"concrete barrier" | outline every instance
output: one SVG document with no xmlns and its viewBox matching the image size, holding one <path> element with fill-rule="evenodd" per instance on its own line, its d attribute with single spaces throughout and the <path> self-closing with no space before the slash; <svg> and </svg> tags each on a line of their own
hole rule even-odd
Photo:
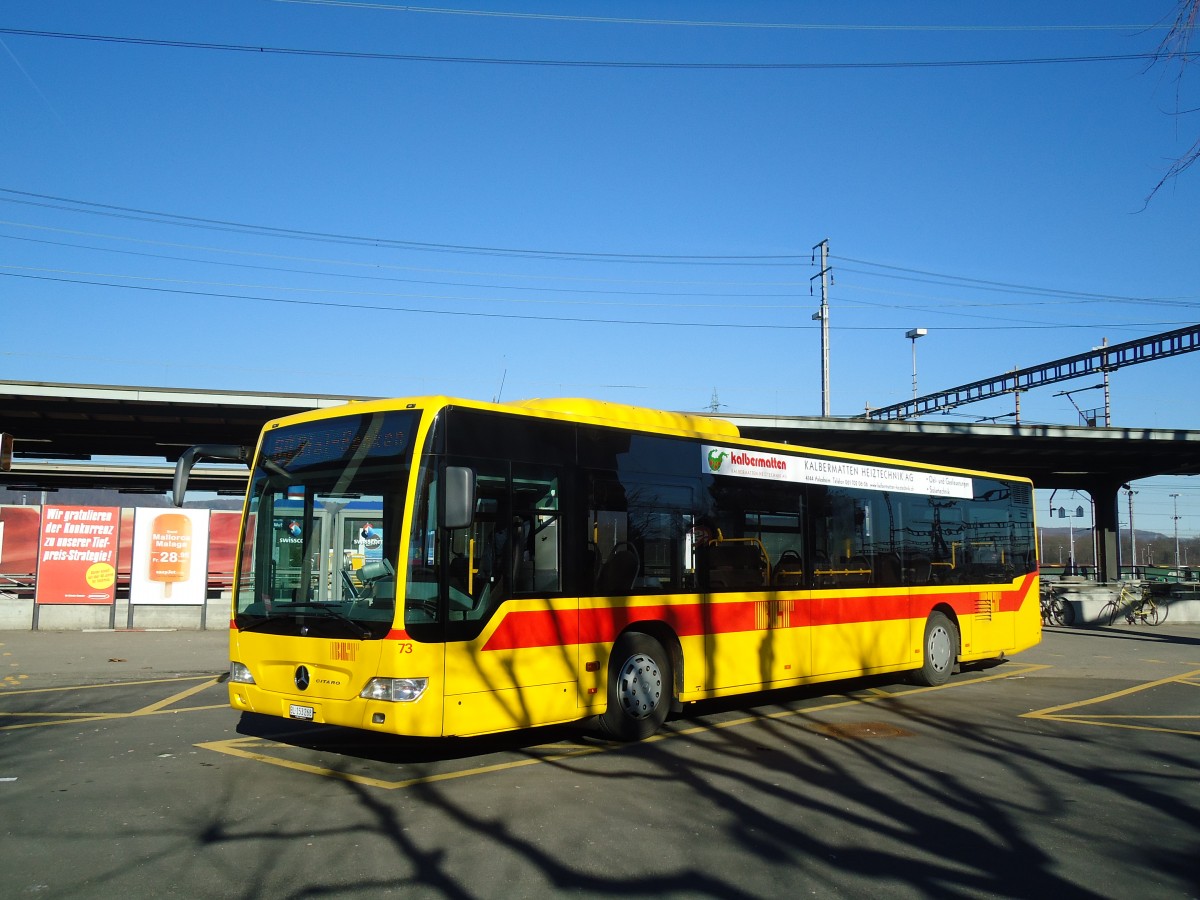
<svg viewBox="0 0 1200 900">
<path fill-rule="evenodd" d="M 1101 615 L 1110 601 L 1119 597 L 1123 583 L 1108 583 L 1094 582 L 1079 578 L 1069 578 L 1054 582 L 1053 586 L 1070 608 L 1073 616 L 1069 624 L 1078 627 L 1097 627 L 1110 624 L 1107 617 Z M 1161 620 L 1179 624 L 1191 624 L 1200 623 L 1200 594 L 1188 585 L 1175 585 L 1155 584 L 1154 598 L 1160 609 Z M 1132 582 L 1128 585 L 1135 594 L 1141 591 L 1141 584 Z M 1115 624 L 1124 624 L 1124 618 L 1120 615 Z"/>
<path fill-rule="evenodd" d="M 0 631 L 28 630 L 51 631 L 80 631 L 104 629 L 127 630 L 228 630 L 230 615 L 230 597 L 227 591 L 218 596 L 210 597 L 205 605 L 179 606 L 129 604 L 128 598 L 118 597 L 114 605 L 35 604 L 31 596 L 0 593 Z"/>
</svg>

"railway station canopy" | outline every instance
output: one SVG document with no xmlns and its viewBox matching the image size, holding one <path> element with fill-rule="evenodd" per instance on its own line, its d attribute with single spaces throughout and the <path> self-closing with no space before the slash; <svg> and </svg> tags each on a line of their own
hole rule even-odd
<svg viewBox="0 0 1200 900">
<path fill-rule="evenodd" d="M 12 470 L 0 473 L 0 489 L 55 490 L 69 487 L 114 489 L 133 492 L 164 492 L 169 490 L 174 463 L 187 447 L 199 444 L 253 444 L 265 421 L 303 410 L 374 398 L 10 381 L 0 383 L 0 431 L 14 436 Z M 1007 424 L 969 424 L 936 420 L 878 422 L 864 419 L 738 415 L 721 415 L 735 424 L 744 437 L 1030 477 L 1038 488 L 1086 490 L 1096 502 L 1097 525 L 1116 560 L 1117 491 L 1127 482 L 1157 475 L 1200 474 L 1200 431 Z M 239 492 L 245 487 L 246 469 L 238 467 L 198 466 L 189 483 L 194 489 Z"/>
</svg>

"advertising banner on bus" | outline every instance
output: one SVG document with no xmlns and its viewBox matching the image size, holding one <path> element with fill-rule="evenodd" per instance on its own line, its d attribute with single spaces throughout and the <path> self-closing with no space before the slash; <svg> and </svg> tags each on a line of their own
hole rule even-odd
<svg viewBox="0 0 1200 900">
<path fill-rule="evenodd" d="M 115 599 L 120 519 L 120 509 L 111 507 L 69 506 L 43 506 L 40 531 L 36 597 L 37 604 L 86 604 L 111 605 Z"/>
<path fill-rule="evenodd" d="M 201 605 L 206 602 L 208 578 L 209 511 L 204 509 L 173 509 L 139 508 L 135 511 L 132 562 L 130 577 L 130 604 L 187 605 Z"/>
<path fill-rule="evenodd" d="M 972 478 L 963 476 L 899 468 L 868 463 L 767 452 L 749 449 L 702 445 L 702 471 L 714 474 L 859 489 L 886 491 L 965 499 L 973 498 Z"/>
</svg>

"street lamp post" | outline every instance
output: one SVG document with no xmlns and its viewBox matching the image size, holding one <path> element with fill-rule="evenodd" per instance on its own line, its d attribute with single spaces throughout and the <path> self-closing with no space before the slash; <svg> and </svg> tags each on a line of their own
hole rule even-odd
<svg viewBox="0 0 1200 900">
<path fill-rule="evenodd" d="M 1131 551 L 1130 555 L 1132 566 L 1131 575 L 1135 580 L 1137 577 L 1137 550 L 1136 531 L 1134 519 L 1134 495 L 1138 492 L 1133 490 L 1131 484 L 1126 484 L 1123 488 L 1127 491 L 1129 516 Z"/>
<path fill-rule="evenodd" d="M 1069 532 L 1069 551 L 1068 564 L 1072 574 L 1076 574 L 1077 568 L 1075 561 L 1074 526 L 1073 519 L 1077 517 L 1083 517 L 1085 514 L 1082 506 L 1077 506 L 1074 511 L 1070 511 L 1060 505 L 1057 512 L 1059 518 L 1068 518 Z"/>
<path fill-rule="evenodd" d="M 917 339 L 928 334 L 928 330 L 924 328 L 914 328 L 909 330 L 905 333 L 905 337 L 911 340 L 912 346 L 912 393 L 914 402 L 917 398 L 918 390 L 916 344 Z"/>
</svg>

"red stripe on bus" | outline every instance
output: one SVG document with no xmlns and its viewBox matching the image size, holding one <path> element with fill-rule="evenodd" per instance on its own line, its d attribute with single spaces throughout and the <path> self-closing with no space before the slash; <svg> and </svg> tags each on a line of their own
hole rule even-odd
<svg viewBox="0 0 1200 900">
<path fill-rule="evenodd" d="M 537 647 L 612 643 L 628 626 L 641 622 L 660 622 L 670 627 L 678 637 L 725 634 L 764 630 L 764 617 L 778 619 L 774 628 L 821 626 L 906 619 L 921 615 L 939 603 L 951 605 L 959 615 L 974 614 L 980 591 L 974 590 L 956 594 L 866 594 L 843 596 L 816 595 L 803 600 L 758 599 L 727 602 L 645 605 L 589 609 L 519 611 L 508 614 L 484 644 L 483 651 L 523 649 Z M 1030 592 L 1034 576 L 1028 575 L 1016 590 L 1001 591 L 1000 610 L 1007 612 L 1018 610 Z"/>
<path fill-rule="evenodd" d="M 809 609 L 810 621 L 804 624 L 822 626 L 903 619 L 912 617 L 913 599 L 906 594 L 888 595 L 830 596 L 817 596 L 803 605 Z"/>
<path fill-rule="evenodd" d="M 1026 575 L 1018 588 L 1014 591 L 1007 591 L 1002 593 L 1001 602 L 1001 612 L 1014 612 L 1020 609 L 1031 596 L 1035 575 L 1031 573 Z"/>
<path fill-rule="evenodd" d="M 393 628 L 385 635 L 384 640 L 408 641 L 412 639 L 404 629 Z"/>
<path fill-rule="evenodd" d="M 485 644 L 482 650 L 509 650 L 533 647 L 573 645 L 578 643 L 578 614 L 576 610 L 536 610 L 532 611 L 515 611 L 506 616 Z"/>
<path fill-rule="evenodd" d="M 579 616 L 579 634 L 581 643 L 609 643 L 632 623 L 645 621 L 662 622 L 670 626 L 678 636 L 693 636 L 713 631 L 713 624 L 719 619 L 726 620 L 730 614 L 723 607 L 741 606 L 745 604 L 707 604 L 691 603 L 678 605 L 633 606 L 591 609 L 581 609 Z M 709 619 L 709 627 L 705 627 L 705 618 Z"/>
</svg>

